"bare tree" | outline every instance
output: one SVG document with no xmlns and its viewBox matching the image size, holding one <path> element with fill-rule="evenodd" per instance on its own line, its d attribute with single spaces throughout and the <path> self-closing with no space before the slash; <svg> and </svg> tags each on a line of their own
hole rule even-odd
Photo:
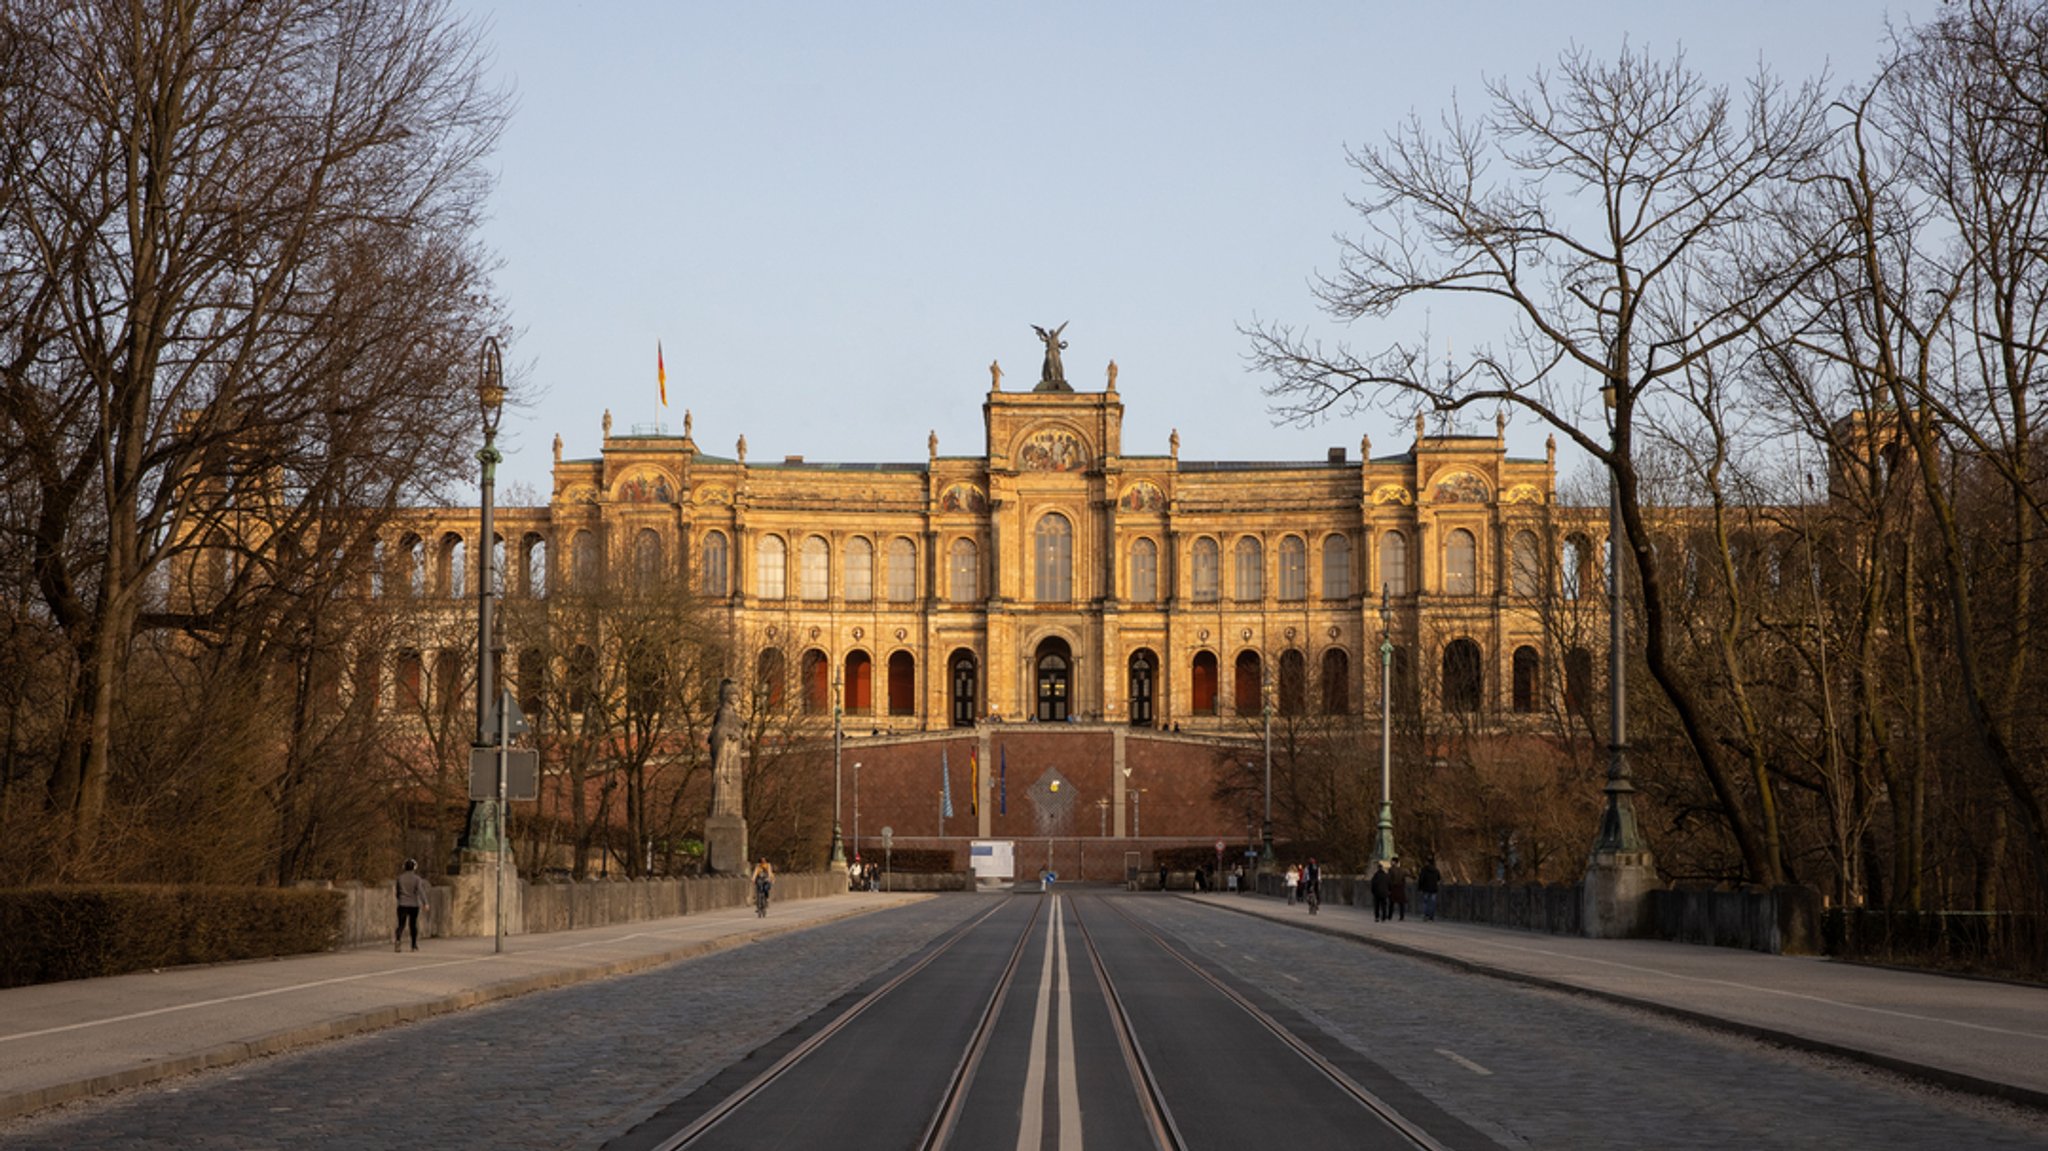
<svg viewBox="0 0 2048 1151">
<path fill-rule="evenodd" d="M 1453 412 L 1475 404 L 1505 404 L 1531 412 L 1605 466 L 1613 479 L 1643 604 L 1648 669 L 1674 708 L 1753 879 L 1772 882 L 1781 874 L 1692 687 L 1673 672 L 1667 594 L 1646 521 L 1635 454 L 1639 414 L 1656 406 L 1674 378 L 1754 333 L 1757 322 L 1801 282 L 1830 237 L 1799 253 L 1756 243 L 1757 220 L 1810 172 L 1826 141 L 1825 102 L 1817 83 L 1790 90 L 1761 72 L 1740 101 L 1704 82 L 1684 64 L 1629 51 L 1610 63 L 1573 50 L 1522 89 L 1490 80 L 1487 115 L 1468 121 L 1455 106 L 1436 134 L 1412 119 L 1380 146 L 1359 148 L 1350 157 L 1367 188 L 1352 204 L 1365 219 L 1366 237 L 1343 240 L 1341 269 L 1317 283 L 1325 312 L 1343 322 L 1387 319 L 1411 303 L 1445 296 L 1473 301 L 1510 328 L 1502 346 L 1477 349 L 1460 370 L 1432 379 L 1422 344 L 1397 340 L 1377 354 L 1325 347 L 1284 323 L 1252 325 L 1250 361 L 1274 377 L 1267 390 L 1282 416 L 1307 422 L 1368 404 Z M 1587 401 L 1601 391 L 1608 399 L 1606 434 Z"/>
<path fill-rule="evenodd" d="M 496 322 L 488 302 L 490 261 L 475 239 L 488 180 L 482 162 L 502 126 L 506 99 L 482 88 L 478 41 L 438 0 L 176 0 L 142 6 L 101 0 L 16 0 L 1 6 L 0 251 L 0 454 L 19 461 L 26 506 L 5 527 L 30 542 L 36 591 L 70 648 L 70 688 L 46 789 L 79 851 L 92 843 L 105 811 L 125 653 L 138 629 L 163 626 L 216 634 L 267 584 L 266 570 L 306 556 L 326 557 L 344 540 L 324 532 L 342 507 L 358 541 L 375 529 L 375 515 L 457 473 L 471 352 Z M 248 553 L 217 598 L 176 611 L 152 611 L 149 581 L 179 550 L 227 543 Z M 271 519 L 271 532 L 242 531 L 246 516 Z"/>
</svg>

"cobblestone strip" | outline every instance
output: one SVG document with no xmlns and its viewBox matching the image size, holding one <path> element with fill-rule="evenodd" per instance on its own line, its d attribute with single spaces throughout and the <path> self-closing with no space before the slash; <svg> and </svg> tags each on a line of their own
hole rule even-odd
<svg viewBox="0 0 2048 1151">
<path fill-rule="evenodd" d="M 175 1080 L 104 1099 L 83 1101 L 0 1125 L 0 1145 L 14 1151 L 71 1148 L 391 1148 L 396 1147 L 593 1148 L 627 1129 L 838 996 L 987 906 L 977 899 L 937 899 L 788 934 L 660 968 L 517 998 Z"/>
<path fill-rule="evenodd" d="M 1175 900 L 1136 900 L 1132 908 L 1198 954 L 1282 1000 L 1425 1096 L 1508 1146 L 1576 1151 L 1747 1147 L 2038 1148 L 2048 1145 L 2048 1115 L 1930 1088 L 1854 1064 L 1788 1050 L 1598 1000 L 1475 975 L 1316 933 Z"/>
</svg>

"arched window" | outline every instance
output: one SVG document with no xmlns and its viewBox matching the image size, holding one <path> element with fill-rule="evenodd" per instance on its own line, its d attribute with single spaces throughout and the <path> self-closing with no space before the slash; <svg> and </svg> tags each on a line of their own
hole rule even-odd
<svg viewBox="0 0 2048 1151">
<path fill-rule="evenodd" d="M 1511 704 L 1513 712 L 1526 713 L 1535 712 L 1540 690 L 1540 659 L 1535 648 L 1526 645 L 1515 648 L 1512 658 L 1512 683 Z"/>
<path fill-rule="evenodd" d="M 521 650 L 518 656 L 516 677 L 518 699 L 521 707 L 529 718 L 538 718 L 543 714 L 546 664 L 545 656 L 541 649 L 529 647 Z"/>
<path fill-rule="evenodd" d="M 762 535 L 756 543 L 756 596 L 765 599 L 783 599 L 786 594 L 786 546 L 781 537 L 773 535 Z"/>
<path fill-rule="evenodd" d="M 1351 589 L 1350 584 L 1351 549 L 1348 535 L 1334 534 L 1324 538 L 1322 552 L 1322 594 L 1325 599 L 1344 599 L 1349 597 Z"/>
<path fill-rule="evenodd" d="M 579 644 L 572 650 L 568 667 L 568 698 L 570 712 L 574 715 L 585 715 L 595 706 L 598 694 L 596 690 L 598 670 L 598 659 L 595 651 L 587 645 Z"/>
<path fill-rule="evenodd" d="M 1034 535 L 1034 599 L 1039 602 L 1062 603 L 1072 599 L 1072 526 L 1065 517 L 1057 513 L 1049 513 L 1039 518 Z"/>
<path fill-rule="evenodd" d="M 831 710 L 831 691 L 829 662 L 824 652 L 814 648 L 806 650 L 801 658 L 800 672 L 803 692 L 804 711 L 808 714 L 825 714 Z"/>
<path fill-rule="evenodd" d="M 1282 538 L 1279 554 L 1278 599 L 1285 601 L 1299 601 L 1306 599 L 1307 577 L 1306 544 L 1300 536 L 1288 535 Z"/>
<path fill-rule="evenodd" d="M 915 601 L 917 593 L 916 565 L 917 561 L 915 545 L 907 537 L 896 537 L 890 541 L 887 557 L 887 589 L 889 601 L 899 603 Z"/>
<path fill-rule="evenodd" d="M 1234 547 L 1234 599 L 1241 601 L 1256 601 L 1263 598 L 1263 547 L 1256 537 L 1246 536 L 1240 538 Z"/>
<path fill-rule="evenodd" d="M 1454 529 L 1446 538 L 1445 575 L 1445 593 L 1452 595 L 1474 595 L 1478 592 L 1476 542 L 1472 533 L 1464 529 Z"/>
<path fill-rule="evenodd" d="M 724 597 L 729 595 L 730 556 L 727 538 L 723 532 L 714 530 L 706 533 L 702 543 L 700 561 L 700 589 L 703 595 L 710 597 Z"/>
<path fill-rule="evenodd" d="M 396 706 L 403 712 L 419 712 L 424 705 L 423 656 L 417 649 L 407 648 L 400 650 L 395 657 L 394 680 L 396 691 Z"/>
<path fill-rule="evenodd" d="M 1575 600 L 1580 597 L 1591 554 L 1590 542 L 1582 535 L 1574 534 L 1566 537 L 1561 550 L 1559 596 L 1566 600 Z"/>
<path fill-rule="evenodd" d="M 465 579 L 466 543 L 460 535 L 452 532 L 444 535 L 440 541 L 435 589 L 435 595 L 462 599 L 465 595 Z"/>
<path fill-rule="evenodd" d="M 800 551 L 800 598 L 806 601 L 822 601 L 830 598 L 831 585 L 830 574 L 830 545 L 823 536 L 811 535 L 803 540 Z"/>
<path fill-rule="evenodd" d="M 1582 715 L 1586 713 L 1590 705 L 1593 686 L 1593 661 L 1589 650 L 1575 646 L 1567 651 L 1564 662 L 1565 684 L 1565 704 L 1568 710 Z"/>
<path fill-rule="evenodd" d="M 1202 651 L 1196 653 L 1192 661 L 1190 679 L 1190 710 L 1191 714 L 1212 716 L 1218 713 L 1218 662 L 1214 652 Z"/>
<path fill-rule="evenodd" d="M 1131 655 L 1128 666 L 1129 678 L 1127 712 L 1130 725 L 1138 727 L 1151 727 L 1154 720 L 1154 696 L 1157 659 L 1149 649 L 1139 649 Z"/>
<path fill-rule="evenodd" d="M 951 722 L 954 727 L 972 727 L 976 724 L 978 697 L 978 665 L 973 653 L 965 649 L 956 649 L 950 658 L 951 680 Z"/>
<path fill-rule="evenodd" d="M 1239 653 L 1234 664 L 1233 700 L 1235 713 L 1240 716 L 1257 716 L 1262 714 L 1263 704 L 1262 660 L 1258 653 L 1249 649 Z"/>
<path fill-rule="evenodd" d="M 953 603 L 968 604 L 978 601 L 978 548 L 973 540 L 965 537 L 959 537 L 954 540 L 950 547 L 948 576 L 949 596 Z"/>
<path fill-rule="evenodd" d="M 400 593 L 415 598 L 424 597 L 426 590 L 426 560 L 424 539 L 416 535 L 408 534 L 401 541 L 399 547 L 402 576 L 399 582 Z"/>
<path fill-rule="evenodd" d="M 846 654 L 842 690 L 844 711 L 850 715 L 870 713 L 873 709 L 872 686 L 873 667 L 871 657 L 864 651 L 855 650 Z"/>
<path fill-rule="evenodd" d="M 1129 563 L 1129 600 L 1139 603 L 1152 603 L 1158 600 L 1158 548 L 1152 539 L 1142 537 L 1135 540 L 1131 547 Z"/>
<path fill-rule="evenodd" d="M 1533 598 L 1539 594 L 1541 573 L 1540 550 L 1537 538 L 1533 532 L 1524 530 L 1517 533 L 1512 540 L 1511 578 L 1513 594 L 1518 597 Z"/>
<path fill-rule="evenodd" d="M 522 539 L 522 567 L 524 574 L 524 593 L 532 597 L 544 597 L 547 593 L 547 540 L 538 533 L 528 533 Z"/>
<path fill-rule="evenodd" d="M 1069 718 L 1071 706 L 1072 657 L 1068 644 L 1062 639 L 1051 636 L 1040 643 L 1035 660 L 1036 686 L 1036 719 L 1041 722 L 1063 722 Z"/>
<path fill-rule="evenodd" d="M 443 717 L 450 715 L 466 694 L 462 689 L 470 654 L 466 648 L 445 647 L 437 651 L 434 667 L 434 695 L 430 702 Z"/>
<path fill-rule="evenodd" d="M 1216 602 L 1219 597 L 1219 571 L 1220 565 L 1219 546 L 1214 538 L 1202 537 L 1194 541 L 1191 552 L 1191 597 L 1198 602 Z"/>
<path fill-rule="evenodd" d="M 756 687 L 757 697 L 765 702 L 766 707 L 771 710 L 779 709 L 786 699 L 786 660 L 781 649 L 769 648 L 761 651 L 757 660 L 756 670 L 757 682 Z"/>
<path fill-rule="evenodd" d="M 872 542 L 864 537 L 857 536 L 848 540 L 845 551 L 844 568 L 845 599 L 851 602 L 868 602 L 873 599 L 874 585 L 874 548 Z"/>
<path fill-rule="evenodd" d="M 588 595 L 596 591 L 601 577 L 601 557 L 596 535 L 588 529 L 577 531 L 572 540 L 571 585 L 576 593 Z"/>
<path fill-rule="evenodd" d="M 635 591 L 647 592 L 653 590 L 661 583 L 662 563 L 662 543 L 659 533 L 652 528 L 637 531 L 634 541 L 632 568 Z"/>
<path fill-rule="evenodd" d="M 1381 536 L 1379 551 L 1381 583 L 1387 594 L 1401 596 L 1409 595 L 1409 573 L 1407 541 L 1400 532 L 1390 531 Z"/>
<path fill-rule="evenodd" d="M 502 536 L 494 533 L 491 560 L 491 592 L 502 599 L 505 595 L 507 584 L 507 566 L 506 541 Z"/>
<path fill-rule="evenodd" d="M 887 666 L 888 713 L 893 716 L 910 716 L 915 714 L 915 657 L 908 651 L 899 650 L 890 655 Z"/>
<path fill-rule="evenodd" d="M 1344 648 L 1331 648 L 1326 651 L 1322 660 L 1321 679 L 1322 712 L 1327 715 L 1340 715 L 1349 713 L 1350 700 L 1348 654 Z"/>
<path fill-rule="evenodd" d="M 388 552 L 385 542 L 380 539 L 372 543 L 367 590 L 370 598 L 380 598 L 385 595 L 386 568 L 388 561 Z"/>
<path fill-rule="evenodd" d="M 1307 713 L 1306 657 L 1299 650 L 1289 649 L 1281 653 L 1278 671 L 1278 712 L 1287 716 L 1301 716 Z"/>
<path fill-rule="evenodd" d="M 1470 713 L 1480 711 L 1483 695 L 1483 672 L 1481 652 L 1477 644 L 1470 639 L 1460 638 L 1447 645 L 1443 655 L 1442 696 L 1446 712 Z"/>
</svg>

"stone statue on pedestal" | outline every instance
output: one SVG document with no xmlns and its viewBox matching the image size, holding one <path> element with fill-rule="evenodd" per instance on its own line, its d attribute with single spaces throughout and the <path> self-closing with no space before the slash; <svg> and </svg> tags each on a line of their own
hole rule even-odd
<svg viewBox="0 0 2048 1151">
<path fill-rule="evenodd" d="M 1060 353 L 1069 345 L 1060 336 L 1068 324 L 1064 323 L 1050 330 L 1036 325 L 1031 325 L 1045 345 L 1045 354 L 1042 364 L 1041 380 L 1035 391 L 1070 391 L 1065 382 L 1063 366 Z"/>
<path fill-rule="evenodd" d="M 715 873 L 744 874 L 748 867 L 747 829 L 744 817 L 742 760 L 744 722 L 737 703 L 737 685 L 730 677 L 721 680 L 719 705 L 711 727 L 709 747 L 713 771 L 712 811 L 706 822 L 707 869 Z"/>
</svg>

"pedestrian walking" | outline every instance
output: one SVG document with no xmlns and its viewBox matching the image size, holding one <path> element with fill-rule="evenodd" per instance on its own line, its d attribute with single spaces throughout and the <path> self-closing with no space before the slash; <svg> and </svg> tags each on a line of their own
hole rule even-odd
<svg viewBox="0 0 2048 1151">
<path fill-rule="evenodd" d="M 1287 905 L 1291 906 L 1295 903 L 1297 890 L 1301 877 L 1301 869 L 1295 865 L 1290 865 L 1284 875 L 1284 883 Z"/>
<path fill-rule="evenodd" d="M 1384 921 L 1388 918 L 1389 906 L 1389 880 L 1385 860 L 1375 862 L 1375 870 L 1370 880 L 1369 886 L 1374 905 L 1374 918 L 1376 922 Z"/>
<path fill-rule="evenodd" d="M 1433 856 L 1427 858 L 1417 878 L 1417 891 L 1421 898 L 1422 915 L 1425 922 L 1433 922 L 1436 916 L 1438 894 L 1441 884 L 1441 875 Z"/>
<path fill-rule="evenodd" d="M 416 859 L 409 858 L 404 861 L 402 870 L 396 881 L 397 926 L 394 935 L 394 952 L 401 951 L 401 943 L 409 928 L 412 950 L 418 951 L 419 921 L 422 909 L 429 897 L 430 885 L 418 872 Z"/>
<path fill-rule="evenodd" d="M 1388 881 L 1390 908 L 1390 915 L 1397 915 L 1404 922 L 1407 902 L 1407 890 L 1408 876 L 1397 855 L 1391 862 L 1391 867 L 1388 873 Z"/>
<path fill-rule="evenodd" d="M 1159 889 L 1163 892 L 1168 889 L 1169 869 L 1167 863 L 1161 862 L 1158 867 L 1159 875 Z"/>
</svg>

